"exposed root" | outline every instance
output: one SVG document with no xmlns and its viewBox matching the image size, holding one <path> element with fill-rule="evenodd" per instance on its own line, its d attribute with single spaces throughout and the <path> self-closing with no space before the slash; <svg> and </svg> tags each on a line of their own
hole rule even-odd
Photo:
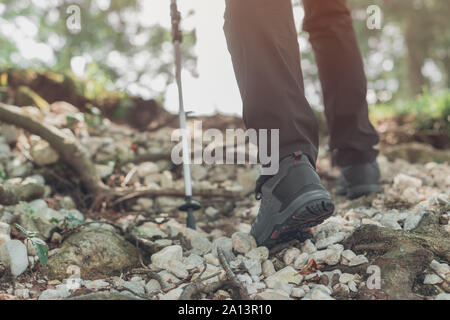
<svg viewBox="0 0 450 320">
<path fill-rule="evenodd" d="M 86 153 L 80 146 L 77 140 L 73 137 L 64 133 L 55 127 L 41 122 L 26 113 L 19 107 L 0 103 L 0 120 L 7 123 L 14 125 L 41 137 L 49 143 L 52 148 L 56 150 L 64 161 L 75 170 L 86 189 L 91 193 L 95 194 L 109 191 L 109 189 L 102 181 L 90 159 Z"/>
<path fill-rule="evenodd" d="M 14 205 L 22 201 L 30 201 L 39 198 L 43 196 L 45 192 L 44 186 L 39 184 L 33 183 L 30 183 L 22 185 L 8 185 L 10 186 L 0 184 L 0 205 Z"/>
</svg>

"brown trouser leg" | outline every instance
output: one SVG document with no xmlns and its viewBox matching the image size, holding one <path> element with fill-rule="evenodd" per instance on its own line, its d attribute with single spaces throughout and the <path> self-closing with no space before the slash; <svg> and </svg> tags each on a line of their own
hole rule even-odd
<svg viewBox="0 0 450 320">
<path fill-rule="evenodd" d="M 243 103 L 244 122 L 248 128 L 261 129 L 280 129 L 280 157 L 301 149 L 314 163 L 317 157 L 318 137 L 317 122 L 304 94 L 304 88 L 300 62 L 300 55 L 290 0 L 227 0 L 224 29 Z M 349 13 L 344 0 L 303 0 L 306 14 L 304 28 L 309 32 L 318 63 L 330 135 L 330 147 L 335 150 L 335 159 L 338 165 L 343 165 L 372 161 L 378 153 L 372 148 L 378 141 L 378 136 L 369 121 L 366 98 L 366 83 L 361 56 L 358 49 Z"/>
</svg>

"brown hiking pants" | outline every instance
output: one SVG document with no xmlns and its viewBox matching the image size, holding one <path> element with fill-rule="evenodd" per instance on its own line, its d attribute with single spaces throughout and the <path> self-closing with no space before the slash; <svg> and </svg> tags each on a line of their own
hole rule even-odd
<svg viewBox="0 0 450 320">
<path fill-rule="evenodd" d="M 305 97 L 297 33 L 295 27 L 291 0 L 227 0 L 224 29 L 243 103 L 243 117 L 247 128 L 260 129 L 280 129 L 280 158 L 298 150 L 307 154 L 312 162 L 316 162 L 318 145 L 318 125 L 314 114 Z M 366 100 L 366 79 L 361 55 L 357 43 L 349 11 L 344 0 L 303 0 L 305 15 L 303 27 L 309 34 L 317 63 L 322 87 L 326 118 L 330 135 L 330 147 L 336 164 L 342 166 L 373 161 L 379 153 L 373 148 L 380 139 L 368 118 L 368 106 Z"/>
</svg>

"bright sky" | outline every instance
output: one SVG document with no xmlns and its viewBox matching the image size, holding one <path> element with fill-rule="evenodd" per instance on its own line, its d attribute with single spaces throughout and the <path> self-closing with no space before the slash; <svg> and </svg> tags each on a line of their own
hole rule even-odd
<svg viewBox="0 0 450 320">
<path fill-rule="evenodd" d="M 187 30 L 196 29 L 197 41 L 194 51 L 197 57 L 197 72 L 199 76 L 195 78 L 187 71 L 182 73 L 184 89 L 185 107 L 187 111 L 192 111 L 196 114 L 210 114 L 218 111 L 222 113 L 242 115 L 242 105 L 223 31 L 225 0 L 179 0 L 178 5 L 182 15 L 182 29 Z M 38 31 L 38 26 L 26 18 L 20 16 L 10 22 L 0 16 L 0 32 L 16 44 L 20 53 L 13 53 L 11 57 L 13 61 L 20 61 L 20 55 L 27 60 L 35 59 L 40 60 L 48 65 L 52 65 L 57 61 L 51 49 L 65 44 L 55 34 L 48 38 L 46 43 L 42 43 L 35 39 Z M 150 26 L 157 23 L 170 29 L 170 0 L 140 0 L 142 9 L 136 18 L 141 24 Z M 165 107 L 170 111 L 178 112 L 178 96 L 176 87 L 173 83 L 167 90 Z M 90 61 L 81 56 L 72 58 L 71 64 L 73 72 L 78 75 L 83 76 L 86 64 Z M 33 5 L 48 10 L 55 7 L 61 0 L 31 0 Z M 108 8 L 112 0 L 95 0 L 96 7 L 104 10 Z M 303 11 L 301 7 L 295 6 L 296 25 L 300 26 Z M 161 87 L 161 79 L 153 78 L 148 80 L 149 87 Z M 0 3 L 0 15 L 4 12 L 5 6 Z M 56 10 L 56 15 L 50 20 L 56 20 L 61 18 Z M 114 58 L 115 52 L 111 52 L 107 59 Z M 115 62 L 116 66 L 120 65 L 120 60 Z M 304 43 L 300 41 L 301 50 Z M 125 62 L 124 68 L 129 69 Z M 194 14 L 188 15 L 193 10 Z M 26 2 L 21 2 L 26 6 Z M 168 59 L 172 59 L 170 54 Z"/>
<path fill-rule="evenodd" d="M 195 50 L 198 57 L 198 78 L 194 78 L 187 72 L 183 73 L 184 94 L 186 109 L 197 113 L 212 113 L 217 110 L 223 113 L 242 114 L 242 105 L 235 79 L 230 57 L 223 31 L 223 16 L 225 8 L 225 0 L 183 0 L 178 2 L 179 9 L 185 18 L 190 9 L 194 9 L 196 14 L 182 21 L 182 26 L 189 29 L 196 28 L 197 34 L 197 42 Z M 146 13 L 150 21 L 156 21 L 165 26 L 170 26 L 168 1 L 154 0 L 146 0 Z M 178 101 L 176 87 L 171 84 L 166 96 L 166 108 L 171 111 L 178 111 Z M 297 19 L 301 19 L 302 13 L 298 11 L 295 15 Z M 298 6 L 295 10 L 302 10 Z M 301 25 L 298 20 L 296 26 Z"/>
<path fill-rule="evenodd" d="M 225 5 L 225 0 L 185 0 L 179 1 L 179 8 L 184 17 L 190 8 L 195 10 L 195 14 L 182 22 L 182 26 L 189 28 L 196 27 L 197 41 L 195 51 L 198 57 L 197 71 L 200 77 L 194 78 L 187 72 L 183 72 L 183 80 L 186 109 L 201 113 L 212 113 L 218 110 L 225 113 L 241 114 L 242 105 L 234 75 L 230 57 L 223 32 L 223 16 Z M 176 111 L 178 107 L 176 86 L 171 85 L 166 95 L 166 108 L 171 111 Z M 157 11 L 162 14 L 158 17 L 163 20 L 169 15 L 169 7 L 167 3 L 161 4 L 161 0 L 151 0 L 148 5 L 152 8 L 159 7 Z"/>
</svg>

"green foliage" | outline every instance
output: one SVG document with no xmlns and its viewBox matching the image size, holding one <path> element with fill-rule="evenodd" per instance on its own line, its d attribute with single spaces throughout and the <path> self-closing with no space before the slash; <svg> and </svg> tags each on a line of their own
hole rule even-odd
<svg viewBox="0 0 450 320">
<path fill-rule="evenodd" d="M 375 105 L 370 108 L 370 115 L 372 120 L 375 121 L 386 118 L 397 117 L 413 123 L 414 128 L 418 130 L 423 129 L 432 129 L 440 131 L 443 134 L 450 136 L 450 89 L 438 95 L 431 95 L 426 89 L 424 93 L 414 99 L 403 100 L 399 100 L 394 103 L 388 104 L 383 104 Z"/>
<path fill-rule="evenodd" d="M 78 88 L 85 97 L 92 99 L 106 90 L 137 88 L 141 90 L 145 90 L 153 96 L 160 96 L 166 88 L 149 88 L 148 79 L 163 79 L 166 85 L 173 80 L 173 63 L 170 30 L 139 17 L 147 0 L 111 0 L 109 5 L 104 6 L 93 0 L 74 1 L 68 0 L 50 1 L 2 0 L 0 4 L 0 24 L 7 26 L 2 30 L 20 30 L 16 37 L 0 32 L 0 69 L 11 67 L 28 68 L 50 70 L 70 75 L 75 56 L 86 61 L 84 77 L 89 80 L 85 88 Z M 196 60 L 192 49 L 195 42 L 195 30 L 187 30 L 184 35 L 183 51 L 187 69 L 194 73 L 196 65 Z M 43 45 L 52 55 L 48 61 L 38 56 L 29 59 L 34 55 L 25 49 L 22 34 L 29 32 L 29 41 Z M 81 29 L 79 33 L 72 33 L 67 26 L 67 19 L 74 14 L 66 11 L 70 5 L 75 5 L 80 9 Z"/>
<path fill-rule="evenodd" d="M 49 249 L 47 245 L 42 239 L 36 237 L 38 233 L 33 231 L 29 231 L 24 228 L 16 223 L 14 225 L 19 232 L 23 234 L 25 236 L 26 240 L 26 241 L 30 241 L 33 246 L 35 247 L 39 260 L 42 265 L 46 265 L 46 264 L 48 260 L 48 255 Z"/>
</svg>

